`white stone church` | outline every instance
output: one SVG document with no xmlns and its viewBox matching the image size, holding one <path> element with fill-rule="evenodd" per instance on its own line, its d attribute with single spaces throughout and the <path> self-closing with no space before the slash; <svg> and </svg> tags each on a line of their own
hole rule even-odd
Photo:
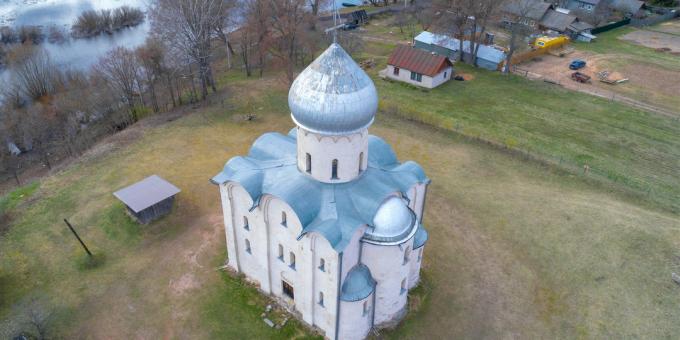
<svg viewBox="0 0 680 340">
<path fill-rule="evenodd" d="M 367 133 L 377 111 L 378 97 L 373 81 L 338 44 L 334 43 L 298 76 L 290 89 L 288 100 L 295 127 L 286 135 L 268 132 L 254 142 L 247 156 L 232 158 L 212 180 L 220 189 L 225 225 L 229 267 L 257 283 L 262 291 L 275 297 L 307 323 L 319 329 L 330 339 L 364 339 L 371 329 L 394 325 L 406 315 L 408 290 L 417 285 L 427 234 L 421 223 L 429 180 L 420 166 L 412 161 L 400 163 L 391 147 L 383 139 Z"/>
</svg>

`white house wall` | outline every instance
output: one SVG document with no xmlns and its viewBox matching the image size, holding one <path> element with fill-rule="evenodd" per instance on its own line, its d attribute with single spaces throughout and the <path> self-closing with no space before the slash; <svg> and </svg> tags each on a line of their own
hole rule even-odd
<svg viewBox="0 0 680 340">
<path fill-rule="evenodd" d="M 432 88 L 437 87 L 442 84 L 451 79 L 453 68 L 451 67 L 447 67 L 441 72 L 440 72 L 433 77 L 432 78 Z"/>
<path fill-rule="evenodd" d="M 401 68 L 398 75 L 394 75 L 394 65 L 388 65 L 387 70 L 386 76 L 391 79 L 400 81 L 408 83 L 416 86 L 428 88 L 432 88 L 436 87 L 440 85 L 451 78 L 452 68 L 450 67 L 436 75 L 432 77 L 426 75 L 422 75 L 422 81 L 420 82 L 411 79 L 411 71 L 406 69 Z M 446 77 L 444 77 L 444 73 L 446 73 Z"/>
</svg>

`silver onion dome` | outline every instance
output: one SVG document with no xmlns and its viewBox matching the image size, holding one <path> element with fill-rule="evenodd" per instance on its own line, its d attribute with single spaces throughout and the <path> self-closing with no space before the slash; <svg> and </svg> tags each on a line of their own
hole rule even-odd
<svg viewBox="0 0 680 340">
<path fill-rule="evenodd" d="M 288 100 L 293 119 L 297 125 L 312 132 L 330 135 L 335 135 L 351 133 L 368 127 L 372 122 L 377 111 L 378 101 L 377 91 L 371 79 L 344 50 L 339 44 L 333 43 L 296 78 L 289 91 Z"/>
<path fill-rule="evenodd" d="M 373 218 L 373 228 L 368 230 L 365 235 L 368 240 L 382 242 L 397 242 L 406 239 L 415 229 L 415 214 L 409 209 L 401 198 L 393 196 L 383 202 L 377 211 Z"/>
</svg>

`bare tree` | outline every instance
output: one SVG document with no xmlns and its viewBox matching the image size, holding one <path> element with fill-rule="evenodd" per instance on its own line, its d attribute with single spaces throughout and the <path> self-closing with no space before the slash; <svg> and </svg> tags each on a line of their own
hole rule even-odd
<svg viewBox="0 0 680 340">
<path fill-rule="evenodd" d="M 285 69 L 288 82 L 292 84 L 294 77 L 294 68 L 301 45 L 302 41 L 301 37 L 304 28 L 304 24 L 309 21 L 309 12 L 306 11 L 304 0 L 269 0 L 271 7 L 270 15 L 274 40 L 271 47 L 272 54 L 281 62 Z"/>
<path fill-rule="evenodd" d="M 140 69 L 134 52 L 123 47 L 119 47 L 112 50 L 99 60 L 98 64 L 94 65 L 94 71 L 105 80 L 107 85 L 121 97 L 127 106 L 131 117 L 133 121 L 137 121 L 137 116 L 134 99 L 138 92 L 139 86 L 138 82 Z"/>
<path fill-rule="evenodd" d="M 164 66 L 163 68 L 164 58 L 164 53 L 162 45 L 158 42 L 152 39 L 148 39 L 145 44 L 137 48 L 135 52 L 138 58 L 138 62 L 141 67 L 140 71 L 144 80 L 144 83 L 148 91 L 151 98 L 151 104 L 154 112 L 158 112 L 160 110 L 158 102 L 156 87 L 156 82 L 163 76 Z"/>
<path fill-rule="evenodd" d="M 217 26 L 226 20 L 224 16 L 226 12 L 224 8 L 228 3 L 221 0 L 156 0 L 152 10 L 152 25 L 154 33 L 160 36 L 161 40 L 171 42 L 173 46 L 179 50 L 198 66 L 198 72 L 201 88 L 201 98 L 207 97 L 209 87 L 216 92 L 216 87 L 213 79 L 211 63 L 212 53 L 211 37 Z"/>
<path fill-rule="evenodd" d="M 432 0 L 414 0 L 412 3 L 413 10 L 416 21 L 420 26 L 422 30 L 428 30 L 433 23 L 435 15 L 435 7 Z"/>
<path fill-rule="evenodd" d="M 497 11 L 501 3 L 497 0 L 469 0 L 472 9 L 471 24 L 470 46 L 471 58 L 471 63 L 475 66 L 477 66 L 477 55 L 479 48 L 479 44 L 478 40 L 486 31 L 488 25 Z M 479 27 L 479 35 L 477 31 Z"/>
<path fill-rule="evenodd" d="M 503 73 L 508 74 L 510 70 L 512 58 L 520 42 L 525 36 L 531 32 L 531 28 L 525 24 L 529 19 L 529 14 L 532 9 L 533 1 L 529 0 L 507 0 L 506 5 L 514 7 L 514 14 L 511 18 L 507 18 L 510 32 L 510 38 L 505 65 L 503 69 Z"/>
<path fill-rule="evenodd" d="M 435 19 L 434 30 L 441 33 L 458 38 L 459 40 L 459 51 L 458 60 L 463 61 L 464 54 L 463 49 L 464 46 L 463 41 L 465 37 L 465 32 L 469 24 L 469 18 L 471 14 L 467 0 L 435 0 L 433 5 L 435 9 L 439 14 Z"/>
<path fill-rule="evenodd" d="M 13 49 L 10 59 L 10 66 L 11 86 L 15 87 L 16 94 L 34 100 L 38 100 L 55 92 L 57 87 L 61 85 L 61 75 L 54 64 L 51 61 L 46 51 L 38 47 L 23 45 Z"/>
</svg>

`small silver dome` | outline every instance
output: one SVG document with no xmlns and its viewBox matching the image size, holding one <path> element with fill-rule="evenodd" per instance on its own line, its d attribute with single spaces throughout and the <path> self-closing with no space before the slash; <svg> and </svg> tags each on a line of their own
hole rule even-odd
<svg viewBox="0 0 680 340">
<path fill-rule="evenodd" d="M 378 101 L 377 91 L 371 79 L 337 43 L 333 43 L 296 78 L 289 91 L 288 100 L 293 119 L 297 125 L 312 132 L 330 135 L 335 135 L 351 133 L 368 127 L 372 122 L 377 111 Z"/>
<path fill-rule="evenodd" d="M 415 220 L 415 215 L 407 206 L 401 198 L 393 196 L 381 204 L 373 218 L 373 230 L 369 229 L 364 237 L 374 241 L 390 242 L 401 241 L 410 234 L 413 228 Z"/>
</svg>

